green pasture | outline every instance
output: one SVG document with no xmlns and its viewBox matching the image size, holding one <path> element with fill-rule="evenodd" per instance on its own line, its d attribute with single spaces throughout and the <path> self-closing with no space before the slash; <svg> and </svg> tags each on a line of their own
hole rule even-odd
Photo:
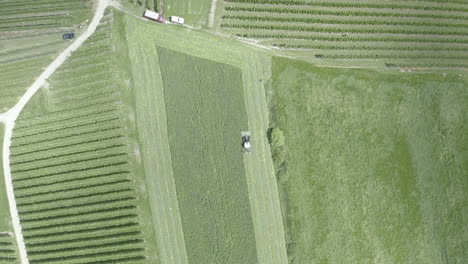
<svg viewBox="0 0 468 264">
<path fill-rule="evenodd" d="M 285 157 L 276 159 L 276 167 L 282 190 L 281 196 L 288 236 L 287 241 L 290 263 L 462 263 L 466 260 L 466 219 L 468 215 L 466 210 L 467 134 L 466 116 L 468 100 L 466 75 L 447 72 L 419 73 L 380 72 L 365 70 L 317 68 L 309 64 L 288 59 L 274 58 L 272 69 L 273 79 L 270 100 L 272 126 L 281 128 L 286 136 Z"/>
<path fill-rule="evenodd" d="M 8 199 L 5 185 L 4 172 L 3 164 L 2 151 L 0 154 L 0 210 L 0 232 L 11 231 L 10 219 Z M 3 149 L 4 135 L 4 127 L 5 127 L 3 123 L 0 123 L 0 149 Z"/>
</svg>

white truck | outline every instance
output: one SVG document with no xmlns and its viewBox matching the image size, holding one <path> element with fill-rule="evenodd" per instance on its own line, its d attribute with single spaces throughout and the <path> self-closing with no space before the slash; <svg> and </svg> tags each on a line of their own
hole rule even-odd
<svg viewBox="0 0 468 264">
<path fill-rule="evenodd" d="M 171 16 L 170 19 L 171 22 L 174 23 L 180 24 L 184 24 L 184 18 L 176 16 Z"/>
</svg>

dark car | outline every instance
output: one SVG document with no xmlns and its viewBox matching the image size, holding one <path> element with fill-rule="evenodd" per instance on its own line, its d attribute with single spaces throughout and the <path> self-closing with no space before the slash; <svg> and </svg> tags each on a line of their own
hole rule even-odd
<svg viewBox="0 0 468 264">
<path fill-rule="evenodd" d="M 69 39 L 73 39 L 75 37 L 75 33 L 65 33 L 67 34 L 63 34 L 63 39 L 65 40 Z"/>
</svg>

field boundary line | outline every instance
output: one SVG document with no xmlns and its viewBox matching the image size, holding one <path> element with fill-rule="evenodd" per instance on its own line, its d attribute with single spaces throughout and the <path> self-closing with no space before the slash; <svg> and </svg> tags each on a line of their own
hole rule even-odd
<svg viewBox="0 0 468 264">
<path fill-rule="evenodd" d="M 0 119 L 5 125 L 5 131 L 3 149 L 3 156 L 4 176 L 8 199 L 15 237 L 18 246 L 18 250 L 21 264 L 29 264 L 29 260 L 27 254 L 26 247 L 23 236 L 17 207 L 14 192 L 11 174 L 10 161 L 10 149 L 13 130 L 16 120 L 24 107 L 35 94 L 44 84 L 49 77 L 61 66 L 72 53 L 72 52 L 76 50 L 93 34 L 99 24 L 100 21 L 104 15 L 104 11 L 112 0 L 98 0 L 96 11 L 91 22 L 84 33 L 81 35 L 59 55 L 54 60 L 41 74 L 28 89 L 15 106 L 10 109 L 6 112 L 0 115 Z"/>
</svg>

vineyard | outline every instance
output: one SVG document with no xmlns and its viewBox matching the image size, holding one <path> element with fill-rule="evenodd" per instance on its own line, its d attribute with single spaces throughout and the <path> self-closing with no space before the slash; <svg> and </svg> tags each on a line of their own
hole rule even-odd
<svg viewBox="0 0 468 264">
<path fill-rule="evenodd" d="M 123 102 L 121 91 L 126 88 L 116 65 L 118 57 L 115 51 L 112 14 L 108 13 L 94 34 L 57 71 L 50 79 L 48 84 L 33 100 L 21 114 L 14 129 L 11 150 L 11 168 L 16 199 L 28 255 L 31 263 L 155 263 L 152 241 L 148 242 L 151 237 L 143 232 L 147 220 L 143 214 L 144 199 L 140 180 L 137 174 L 137 165 L 133 157 L 134 146 L 129 138 L 129 129 L 133 126 L 128 119 L 129 114 Z"/>
<path fill-rule="evenodd" d="M 77 0 L 5 0 L 0 2 L 0 112 L 4 111 L 15 104 L 19 98 L 33 81 L 54 58 L 71 42 L 62 40 L 62 34 L 69 32 L 79 31 L 78 25 L 83 22 L 89 17 L 91 4 L 89 1 Z"/>
<path fill-rule="evenodd" d="M 2 232 L 0 232 L 0 263 L 11 264 L 18 264 L 19 262 L 17 255 L 16 242 L 12 233 Z"/>
<path fill-rule="evenodd" d="M 221 28 L 229 33 L 240 37 L 254 40 L 259 43 L 279 49 L 299 52 L 313 58 L 319 59 L 363 61 L 377 61 L 389 67 L 468 67 L 468 1 L 390 1 L 355 1 L 341 0 L 337 1 L 281 0 L 224 0 L 224 13 L 221 20 Z"/>
</svg>

